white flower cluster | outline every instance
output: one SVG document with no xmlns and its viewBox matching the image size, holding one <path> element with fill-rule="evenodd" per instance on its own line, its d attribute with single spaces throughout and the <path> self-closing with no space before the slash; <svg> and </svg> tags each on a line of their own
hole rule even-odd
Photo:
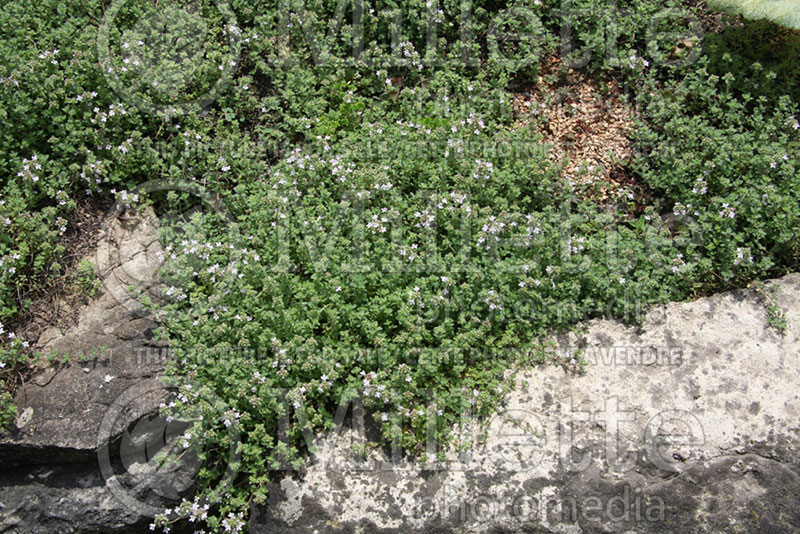
<svg viewBox="0 0 800 534">
<path fill-rule="evenodd" d="M 134 139 L 130 138 L 127 139 L 116 148 L 122 153 L 125 154 L 129 152 L 132 148 L 132 144 L 133 140 Z"/>
<path fill-rule="evenodd" d="M 171 508 L 165 509 L 162 513 L 157 516 L 155 521 L 149 525 L 149 530 L 153 531 L 160 526 L 164 533 L 169 533 L 171 529 L 168 524 L 170 516 L 184 517 L 193 523 L 207 520 L 210 504 L 207 502 L 201 504 L 199 497 L 195 497 L 191 502 L 184 498 L 178 506 L 174 510 Z M 205 534 L 206 530 L 197 530 L 194 534 Z"/>
<path fill-rule="evenodd" d="M 407 41 L 403 41 L 397 44 L 397 50 L 402 56 L 400 62 L 402 66 L 410 65 L 418 70 L 422 70 L 424 65 L 419 54 L 411 42 Z M 439 16 L 441 16 L 441 10 L 439 10 Z"/>
<path fill-rule="evenodd" d="M 232 512 L 229 512 L 228 516 L 221 521 L 221 525 L 224 532 L 242 532 L 242 530 L 245 526 L 246 522 L 243 515 L 243 512 L 236 514 Z"/>
<path fill-rule="evenodd" d="M 569 254 L 575 254 L 579 253 L 585 249 L 585 238 L 581 237 L 576 237 L 570 236 L 566 244 L 567 250 Z"/>
<path fill-rule="evenodd" d="M 23 159 L 22 166 L 22 170 L 17 173 L 17 176 L 27 179 L 33 182 L 38 182 L 39 180 L 38 172 L 43 168 L 38 161 L 38 155 L 32 155 L 30 159 Z"/>
<path fill-rule="evenodd" d="M 459 207 L 463 207 L 468 214 L 472 211 L 469 205 L 465 203 L 468 195 L 453 191 L 439 197 L 437 200 L 437 209 L 446 209 L 450 211 L 458 209 Z"/>
<path fill-rule="evenodd" d="M 492 163 L 478 159 L 475 163 L 476 163 L 475 172 L 474 170 L 473 176 L 476 180 L 480 180 L 487 181 L 489 180 L 494 170 L 494 167 Z"/>
<path fill-rule="evenodd" d="M 374 189 L 383 191 L 387 191 L 392 189 L 393 188 L 393 184 L 391 182 L 387 181 L 383 183 L 375 183 L 374 185 Z"/>
<path fill-rule="evenodd" d="M 720 216 L 726 218 L 731 218 L 731 219 L 735 218 L 736 214 L 734 208 L 732 208 L 728 203 L 724 203 L 723 202 L 722 207 L 723 208 L 719 213 Z"/>
<path fill-rule="evenodd" d="M 434 213 L 427 209 L 422 210 L 414 212 L 414 217 L 418 220 L 415 224 L 415 227 L 418 228 L 431 229 L 436 217 Z"/>
<path fill-rule="evenodd" d="M 361 371 L 363 391 L 364 396 L 371 396 L 377 399 L 381 399 L 385 393 L 387 387 L 383 384 L 373 384 L 373 381 L 377 379 L 378 375 L 374 372 L 367 373 L 363 371 Z"/>
<path fill-rule="evenodd" d="M 237 425 L 240 419 L 241 415 L 237 410 L 233 409 L 226 411 L 223 415 L 222 421 L 226 428 L 231 427 L 235 422 Z"/>
<path fill-rule="evenodd" d="M 371 220 L 367 224 L 367 228 L 370 229 L 372 234 L 380 233 L 384 233 L 388 230 L 386 224 L 390 221 L 385 215 L 388 209 L 384 207 L 381 211 L 383 213 L 380 215 L 373 215 Z"/>
<path fill-rule="evenodd" d="M 678 216 L 685 216 L 691 212 L 696 216 L 699 216 L 699 212 L 696 210 L 692 211 L 694 207 L 692 203 L 688 203 L 685 205 L 679 202 L 674 205 L 673 210 L 673 215 Z"/>
<path fill-rule="evenodd" d="M 69 198 L 68 194 L 64 191 L 59 189 L 56 193 L 55 198 L 57 201 L 59 206 L 63 206 L 66 205 Z"/>
<path fill-rule="evenodd" d="M 187 295 L 179 288 L 172 286 L 170 286 L 164 290 L 164 295 L 167 297 L 171 297 L 172 300 L 179 302 L 186 299 Z"/>
<path fill-rule="evenodd" d="M 108 183 L 108 177 L 104 176 L 105 170 L 103 161 L 90 161 L 86 163 L 85 168 L 81 171 L 80 176 L 82 178 L 86 181 L 90 188 L 86 190 L 87 195 L 91 195 L 91 188 L 94 186 L 98 186 L 102 183 Z"/>
<path fill-rule="evenodd" d="M 754 261 L 749 248 L 745 248 L 737 247 L 737 254 L 734 260 L 734 265 L 739 265 L 746 261 L 748 263 L 752 263 Z"/>
<path fill-rule="evenodd" d="M 59 62 L 54 58 L 59 52 L 58 48 L 46 51 L 38 55 L 39 59 L 50 59 L 50 63 L 55 65 Z"/>
<path fill-rule="evenodd" d="M 491 244 L 500 242 L 500 235 L 506 227 L 506 223 L 498 220 L 496 216 L 490 216 L 487 224 L 483 225 L 481 233 L 478 234 L 477 245 L 485 245 L 485 249 L 488 250 L 491 248 Z"/>
<path fill-rule="evenodd" d="M 414 286 L 410 293 L 410 297 L 407 303 L 411 306 L 417 305 L 421 308 L 425 308 L 425 302 L 421 299 L 420 290 L 420 286 Z"/>
<path fill-rule="evenodd" d="M 207 503 L 200 505 L 198 498 L 194 498 L 196 499 L 190 504 L 188 512 L 188 518 L 190 522 L 195 522 L 199 520 L 206 520 L 207 514 L 209 508 L 209 504 Z"/>
<path fill-rule="evenodd" d="M 97 96 L 97 92 L 91 91 L 93 92 L 87 92 L 80 94 L 75 97 L 75 101 L 77 102 L 81 102 L 85 99 L 90 100 Z"/>
<path fill-rule="evenodd" d="M 139 202 L 139 195 L 134 193 L 130 193 L 126 190 L 119 191 L 119 192 L 115 189 L 111 189 L 110 193 L 116 196 L 118 202 L 120 202 L 128 206 Z"/>
<path fill-rule="evenodd" d="M 128 70 L 127 65 L 139 66 L 141 63 L 139 59 L 138 55 L 128 52 L 131 48 L 131 42 L 123 42 L 121 46 L 125 51 L 123 59 L 123 63 L 124 65 L 120 67 L 120 72 L 127 72 Z M 145 43 L 139 39 L 135 44 L 139 48 L 143 47 Z M 110 66 L 108 72 L 112 74 L 113 70 Z"/>
<path fill-rule="evenodd" d="M 639 66 L 647 67 L 651 64 L 646 59 L 639 57 L 635 54 L 632 54 L 629 58 L 629 65 L 631 69 L 635 69 Z"/>
<path fill-rule="evenodd" d="M 483 301 L 488 305 L 490 310 L 494 310 L 501 311 L 503 308 L 501 302 L 500 296 L 493 290 L 489 290 L 487 293 L 487 297 Z"/>
<path fill-rule="evenodd" d="M 706 180 L 702 177 L 697 179 L 691 193 L 696 194 L 705 195 L 708 189 Z"/>
<path fill-rule="evenodd" d="M 9 258 L 13 261 L 19 260 L 20 256 L 21 255 L 17 252 L 16 252 Z M 12 266 L 8 268 L 8 273 L 13 275 L 16 271 L 16 267 Z M 8 258 L 8 257 L 4 258 L 0 258 L 0 266 L 3 266 Z M 2 329 L 0 326 L 0 334 L 2 334 Z"/>
<path fill-rule="evenodd" d="M 534 217 L 534 216 L 530 214 L 526 216 L 526 233 L 525 237 L 522 241 L 521 244 L 526 247 L 530 247 L 532 243 L 537 237 L 542 235 L 542 231 L 540 227 Z M 525 266 L 527 273 L 528 266 Z"/>
<path fill-rule="evenodd" d="M 678 253 L 677 257 L 673 261 L 673 265 L 671 269 L 673 273 L 677 273 L 686 266 L 684 259 L 683 253 Z"/>
<path fill-rule="evenodd" d="M 407 245 L 402 245 L 399 251 L 400 256 L 404 257 L 410 261 L 412 261 L 417 258 L 418 244 L 414 243 L 409 246 Z"/>
<path fill-rule="evenodd" d="M 125 115 L 127 112 L 121 103 L 112 103 L 109 107 L 107 111 L 102 111 L 98 106 L 94 107 L 92 111 L 96 114 L 90 121 L 91 123 L 96 124 L 97 122 L 104 123 L 108 121 L 108 119 L 117 115 Z"/>
</svg>

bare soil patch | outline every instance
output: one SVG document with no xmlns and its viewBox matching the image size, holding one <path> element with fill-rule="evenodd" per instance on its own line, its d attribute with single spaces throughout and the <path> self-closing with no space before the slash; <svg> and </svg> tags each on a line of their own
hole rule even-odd
<svg viewBox="0 0 800 534">
<path fill-rule="evenodd" d="M 17 334 L 34 345 L 40 333 L 48 327 L 74 325 L 77 318 L 75 310 L 76 305 L 85 301 L 85 296 L 74 286 L 80 260 L 88 255 L 96 248 L 102 222 L 104 216 L 113 203 L 110 199 L 87 199 L 79 203 L 68 219 L 67 230 L 59 241 L 65 252 L 60 261 L 62 268 L 62 275 L 54 279 L 36 294 L 22 296 L 26 299 L 31 299 L 31 306 L 11 325 Z"/>
<path fill-rule="evenodd" d="M 48 284 L 34 293 L 19 296 L 21 302 L 30 300 L 30 306 L 7 324 L 8 330 L 15 333 L 18 338 L 27 342 L 31 356 L 42 332 L 52 327 L 66 328 L 77 324 L 79 305 L 85 303 L 88 297 L 76 284 L 80 261 L 96 249 L 104 216 L 113 203 L 111 199 L 90 198 L 80 201 L 67 220 L 67 229 L 61 237 L 60 242 L 64 249 L 64 254 L 59 260 L 62 270 L 62 275 L 50 279 Z M 5 384 L 2 388 L 14 394 L 17 389 L 35 369 L 36 363 L 32 361 L 32 367 L 24 370 L 0 374 L 0 381 Z"/>
<path fill-rule="evenodd" d="M 514 110 L 518 117 L 518 126 L 533 125 L 545 143 L 551 145 L 551 158 L 564 163 L 563 173 L 575 186 L 588 186 L 593 199 L 604 201 L 628 194 L 628 190 L 633 184 L 626 169 L 632 157 L 630 134 L 634 127 L 633 112 L 623 98 L 622 90 L 615 80 L 594 79 L 583 73 L 567 68 L 554 57 L 542 72 L 536 85 L 520 88 L 512 93 Z"/>
</svg>

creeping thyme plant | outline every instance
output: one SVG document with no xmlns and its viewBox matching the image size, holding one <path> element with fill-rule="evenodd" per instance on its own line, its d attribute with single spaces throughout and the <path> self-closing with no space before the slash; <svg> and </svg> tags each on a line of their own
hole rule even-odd
<svg viewBox="0 0 800 534">
<path fill-rule="evenodd" d="M 77 204 L 100 198 L 153 206 L 158 214 L 188 214 L 180 226 L 163 217 L 163 295 L 145 304 L 161 322 L 159 334 L 172 348 L 167 377 L 182 390 L 177 408 L 211 396 L 223 403 L 219 417 L 206 417 L 186 433 L 205 453 L 192 495 L 155 519 L 160 528 L 187 517 L 214 532 L 242 530 L 251 504 L 265 501 L 272 471 L 301 468 L 309 446 L 306 435 L 333 429 L 337 406 L 361 398 L 384 446 L 398 445 L 409 457 L 433 462 L 424 447 L 432 432 L 442 452 L 447 444 L 470 446 L 459 428 L 464 412 L 483 417 L 501 409 L 510 367 L 546 361 L 541 341 L 546 335 L 603 314 L 635 322 L 650 304 L 680 300 L 782 274 L 798 267 L 800 117 L 794 43 L 762 55 L 733 28 L 709 37 L 684 36 L 691 13 L 683 3 L 636 0 L 614 12 L 609 0 L 470 2 L 467 18 L 461 0 L 394 2 L 232 2 L 217 10 L 214 2 L 195 2 L 185 28 L 209 33 L 206 49 L 187 41 L 164 57 L 148 54 L 155 26 L 136 22 L 173 14 L 189 5 L 175 0 L 159 6 L 140 0 L 114 4 L 117 27 L 104 26 L 108 3 L 12 0 L 0 15 L 0 116 L 6 126 L 0 133 L 0 336 L 0 374 L 8 383 L 30 360 L 30 342 L 12 332 L 35 295 L 63 273 L 61 237 Z M 511 93 L 538 84 L 544 63 L 563 53 L 562 66 L 619 82 L 636 117 L 633 160 L 626 166 L 638 188 L 624 184 L 601 205 L 581 177 L 568 175 L 541 139 L 536 105 L 521 121 Z M 192 210 L 191 195 L 181 191 L 144 195 L 136 187 L 154 179 L 199 185 L 221 200 L 224 210 Z M 9 392 L 0 395 L 0 424 L 14 418 Z M 150 76 L 151 69 L 184 77 Z M 174 99 L 193 104 L 176 111 Z M 364 34 L 353 24 L 360 15 Z"/>
</svg>

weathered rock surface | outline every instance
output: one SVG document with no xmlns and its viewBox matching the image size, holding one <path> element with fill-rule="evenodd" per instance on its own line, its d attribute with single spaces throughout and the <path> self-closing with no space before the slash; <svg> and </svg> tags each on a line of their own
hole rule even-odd
<svg viewBox="0 0 800 534">
<path fill-rule="evenodd" d="M 486 439 L 479 439 L 466 458 L 448 454 L 449 460 L 426 471 L 392 464 L 382 452 L 373 452 L 365 463 L 350 451 L 360 437 L 344 431 L 320 449 L 315 462 L 301 479 L 288 476 L 274 485 L 270 505 L 253 509 L 253 532 L 317 533 L 330 532 L 462 532 L 767 533 L 800 532 L 800 274 L 794 273 L 773 284 L 777 303 L 786 311 L 789 328 L 784 337 L 768 326 L 765 308 L 753 291 L 737 291 L 651 310 L 641 330 L 605 320 L 589 321 L 584 332 L 559 341 L 559 350 L 568 351 L 584 346 L 587 365 L 583 374 L 569 374 L 556 366 L 543 366 L 525 372 L 506 409 L 490 423 Z"/>
<path fill-rule="evenodd" d="M 81 310 L 78 325 L 65 331 L 53 328 L 42 333 L 36 348 L 44 354 L 70 355 L 67 365 L 43 368 L 18 391 L 15 400 L 20 412 L 14 430 L 0 434 L 0 532 L 109 532 L 141 523 L 142 519 L 118 502 L 106 487 L 97 464 L 97 451 L 100 426 L 112 403 L 131 386 L 159 374 L 163 369 L 164 359 L 157 357 L 162 344 L 153 340 L 152 329 L 156 326 L 128 296 L 127 289 L 130 284 L 147 289 L 152 283 L 160 249 L 155 215 L 151 211 L 137 217 L 121 216 L 109 222 L 100 241 L 96 257 L 88 258 L 97 264 L 104 286 L 99 296 Z M 120 433 L 126 424 L 156 408 L 160 398 L 157 391 L 135 400 L 113 430 Z"/>
<path fill-rule="evenodd" d="M 119 218 L 114 220 L 101 240 L 95 258 L 104 286 L 101 295 L 81 310 L 78 324 L 66 332 L 53 327 L 41 334 L 37 347 L 45 356 L 55 352 L 57 361 L 66 355 L 70 358 L 67 365 L 43 369 L 19 390 L 15 400 L 20 412 L 15 431 L 0 438 L 0 460 L 5 464 L 92 460 L 95 456 L 99 424 L 111 402 L 135 382 L 159 373 L 163 368 L 163 361 L 147 357 L 145 349 L 159 346 L 152 334 L 155 323 L 140 312 L 141 308 L 128 296 L 127 287 L 151 280 L 158 263 L 156 252 L 160 250 L 155 216 L 151 212 L 137 219 Z"/>
<path fill-rule="evenodd" d="M 129 532 L 145 532 L 148 521 L 123 506 L 106 487 L 96 462 L 40 466 L 35 468 L 28 467 L 5 471 L 0 478 L 0 532 L 20 533 Z"/>
<path fill-rule="evenodd" d="M 464 454 L 447 453 L 447 462 L 425 467 L 392 462 L 382 451 L 371 451 L 365 459 L 354 455 L 352 445 L 363 438 L 349 430 L 324 443 L 306 473 L 275 480 L 268 505 L 252 509 L 251 532 L 321 533 L 332 532 L 426 532 L 639 533 L 800 532 L 800 274 L 792 274 L 772 284 L 777 304 L 786 312 L 788 330 L 783 337 L 767 325 L 765 308 L 754 291 L 739 291 L 653 309 L 640 330 L 605 320 L 590 321 L 579 333 L 557 340 L 563 355 L 582 347 L 588 364 L 581 374 L 568 373 L 558 366 L 541 366 L 517 375 L 518 386 L 503 411 L 489 423 L 485 437 L 477 426 L 467 431 L 475 444 Z M 41 336 L 40 349 L 72 354 L 72 362 L 61 368 L 43 369 L 16 396 L 21 413 L 16 431 L 0 435 L 0 533 L 144 532 L 150 520 L 122 499 L 112 489 L 114 479 L 102 476 L 97 449 L 109 411 L 121 414 L 110 433 L 113 438 L 130 424 L 158 430 L 158 424 L 140 416 L 151 413 L 161 398 L 157 388 L 120 408 L 116 403 L 138 385 L 146 385 L 163 370 L 163 354 L 151 334 L 155 324 L 126 293 L 127 285 L 150 289 L 160 250 L 155 234 L 155 217 L 147 214 L 142 218 L 115 221 L 97 256 L 106 287 L 100 297 L 82 310 L 78 326 L 65 332 L 51 331 Z M 143 465 L 135 462 L 122 477 Z"/>
</svg>

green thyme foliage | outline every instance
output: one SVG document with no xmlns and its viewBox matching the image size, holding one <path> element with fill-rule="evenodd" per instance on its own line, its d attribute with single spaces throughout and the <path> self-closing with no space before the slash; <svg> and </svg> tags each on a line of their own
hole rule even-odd
<svg viewBox="0 0 800 534">
<path fill-rule="evenodd" d="M 785 313 L 777 303 L 773 294 L 777 288 L 773 287 L 765 289 L 760 282 L 754 281 L 747 286 L 754 289 L 760 298 L 765 308 L 767 316 L 767 324 L 778 332 L 781 336 L 785 335 L 788 328 L 788 325 Z"/>
<path fill-rule="evenodd" d="M 635 166 L 643 181 L 664 202 L 663 211 L 695 219 L 702 230 L 702 271 L 698 273 L 697 282 L 718 289 L 740 284 L 759 277 L 776 276 L 797 267 L 800 241 L 797 229 L 800 222 L 800 168 L 797 156 L 800 145 L 800 124 L 797 101 L 783 92 L 775 71 L 766 69 L 759 63 L 734 65 L 728 53 L 722 57 L 732 68 L 722 76 L 709 71 L 709 60 L 703 59 L 684 77 L 661 88 L 650 86 L 641 96 L 642 116 L 636 133 L 641 151 Z"/>
<path fill-rule="evenodd" d="M 16 417 L 18 410 L 9 392 L 3 391 L 0 395 L 0 427 L 6 427 L 12 423 Z"/>
<path fill-rule="evenodd" d="M 590 8 L 582 3 L 528 2 L 497 4 L 443 2 L 432 12 L 424 2 L 364 4 L 362 41 L 355 38 L 353 4 L 330 1 L 306 5 L 293 2 L 233 3 L 231 12 L 217 9 L 212 2 L 201 3 L 183 16 L 176 15 L 187 5 L 177 1 L 158 6 L 142 1 L 104 3 L 90 2 L 67 7 L 60 3 L 17 0 L 4 7 L 0 51 L 6 60 L 0 73 L 0 116 L 6 126 L 0 134 L 0 170 L 5 176 L 0 217 L 4 230 L 0 250 L 5 268 L 0 279 L 0 318 L 8 319 L 24 312 L 30 298 L 62 272 L 58 239 L 65 231 L 69 214 L 77 201 L 127 190 L 152 178 L 190 178 L 224 191 L 237 180 L 236 161 L 257 152 L 259 163 L 271 164 L 285 148 L 321 133 L 341 132 L 355 124 L 354 117 L 375 98 L 392 98 L 405 86 L 423 85 L 432 72 L 447 68 L 457 76 L 486 80 L 501 89 L 513 79 L 535 79 L 540 58 L 558 52 L 561 27 L 569 27 L 570 45 L 577 50 L 587 46 L 594 65 L 612 69 L 623 56 L 647 54 L 648 21 L 657 9 L 652 2 L 639 1 L 626 8 L 613 44 L 622 56 L 595 44 L 606 20 L 597 19 L 598 10 L 615 8 L 614 2 L 600 2 Z M 154 53 L 170 48 L 152 24 L 159 20 L 179 37 L 200 30 L 208 34 L 206 48 L 178 40 L 180 53 Z M 183 115 L 168 121 L 169 103 L 206 102 L 205 96 L 219 97 L 206 113 Z M 340 100 L 349 90 L 366 99 L 352 106 Z M 680 16 L 665 10 L 665 28 L 674 27 Z M 328 119 L 312 131 L 307 120 L 323 116 Z M 235 30 L 228 26 L 233 18 L 239 23 Z"/>
<path fill-rule="evenodd" d="M 422 457 L 432 426 L 437 443 L 466 445 L 456 431 L 465 407 L 484 417 L 499 407 L 508 384 L 505 372 L 536 349 L 539 338 L 553 329 L 566 328 L 581 318 L 610 314 L 635 320 L 646 305 L 680 297 L 693 275 L 693 241 L 674 236 L 652 209 L 636 219 L 602 211 L 581 197 L 560 173 L 530 128 L 514 128 L 508 95 L 476 80 L 453 87 L 447 74 L 433 76 L 428 87 L 406 91 L 395 101 L 365 109 L 351 129 L 324 136 L 326 116 L 310 122 L 321 134 L 290 152 L 265 175 L 238 186 L 226 200 L 236 224 L 225 226 L 197 214 L 188 233 L 206 238 L 186 239 L 182 234 L 164 231 L 170 258 L 165 267 L 166 301 L 157 309 L 164 322 L 162 333 L 178 351 L 173 371 L 226 397 L 245 437 L 237 499 L 264 499 L 266 469 L 298 466 L 306 445 L 305 430 L 333 429 L 336 407 L 358 395 L 370 411 L 386 443 L 396 443 L 412 457 Z M 276 430 L 287 416 L 294 422 L 276 443 Z M 346 91 L 340 99 L 357 105 L 359 97 Z M 242 512 L 227 503 L 220 503 L 220 513 Z"/>
<path fill-rule="evenodd" d="M 229 12 L 212 2 L 144 1 L 75 4 L 15 0 L 0 13 L 0 116 L 6 126 L 0 133 L 0 227 L 0 377 L 7 380 L 28 362 L 29 343 L 10 332 L 33 298 L 64 272 L 62 237 L 74 206 L 95 198 L 151 203 L 163 215 L 164 297 L 151 304 L 175 355 L 168 372 L 187 404 L 212 397 L 221 413 L 206 415 L 191 434 L 206 450 L 194 497 L 156 520 L 165 525 L 189 515 L 216 531 L 237 530 L 252 502 L 264 500 L 272 471 L 302 468 L 311 433 L 336 429 L 336 408 L 361 398 L 383 446 L 397 446 L 411 457 L 427 460 L 426 441 L 469 447 L 460 424 L 465 414 L 485 416 L 501 408 L 509 371 L 516 364 L 548 361 L 539 339 L 589 317 L 608 315 L 634 321 L 648 305 L 738 285 L 798 267 L 798 87 L 792 46 L 759 53 L 759 33 L 729 32 L 700 41 L 691 14 L 678 2 L 585 0 L 500 2 L 424 1 L 359 3 L 333 1 L 231 2 Z M 566 66 L 617 79 L 634 90 L 639 119 L 632 176 L 650 195 L 647 207 L 626 186 L 603 208 L 559 169 L 533 128 L 542 118 L 527 114 L 528 127 L 512 109 L 509 88 L 529 90 L 551 57 L 562 54 Z M 176 192 L 137 196 L 136 187 L 153 179 L 198 183 L 223 200 L 228 216 L 194 208 L 191 195 Z M 0 419 L 10 423 L 14 408 L 5 394 Z M 223 452 L 239 441 L 238 458 L 230 462 Z M 206 46 L 184 36 L 203 32 Z M 174 49 L 161 28 L 177 33 Z M 113 26 L 105 18 L 118 5 Z M 90 270 L 82 268 L 88 291 Z"/>
<path fill-rule="evenodd" d="M 77 291 L 82 295 L 89 298 L 95 297 L 102 284 L 97 274 L 95 265 L 88 260 L 85 259 L 80 261 L 75 278 L 75 286 Z"/>
<path fill-rule="evenodd" d="M 709 59 L 709 69 L 712 73 L 722 76 L 728 72 L 749 76 L 747 71 L 753 63 L 759 63 L 766 72 L 774 72 L 776 76 L 772 81 L 758 82 L 758 87 L 748 86 L 746 90 L 753 96 L 767 96 L 773 99 L 783 94 L 792 96 L 795 102 L 800 94 L 800 73 L 796 67 L 800 59 L 800 32 L 783 29 L 768 21 L 752 21 L 744 20 L 741 24 L 729 27 L 720 33 L 705 35 L 703 46 Z"/>
</svg>

